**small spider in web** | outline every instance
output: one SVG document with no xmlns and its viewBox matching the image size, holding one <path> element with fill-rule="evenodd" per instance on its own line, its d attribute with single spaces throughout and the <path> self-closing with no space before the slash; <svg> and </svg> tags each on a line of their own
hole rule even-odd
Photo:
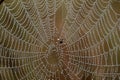
<svg viewBox="0 0 120 80">
<path fill-rule="evenodd" d="M 64 42 L 63 39 L 58 39 L 59 44 L 62 44 Z"/>
</svg>

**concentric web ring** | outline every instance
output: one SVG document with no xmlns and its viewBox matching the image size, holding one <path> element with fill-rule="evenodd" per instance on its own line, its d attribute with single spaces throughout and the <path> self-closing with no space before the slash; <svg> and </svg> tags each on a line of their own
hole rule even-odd
<svg viewBox="0 0 120 80">
<path fill-rule="evenodd" d="M 5 0 L 0 2 L 0 59 L 0 80 L 120 80 L 120 0 Z"/>
</svg>

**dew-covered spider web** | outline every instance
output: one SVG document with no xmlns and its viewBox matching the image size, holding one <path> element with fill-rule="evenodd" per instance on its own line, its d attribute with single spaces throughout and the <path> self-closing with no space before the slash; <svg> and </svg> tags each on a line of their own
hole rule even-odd
<svg viewBox="0 0 120 80">
<path fill-rule="evenodd" d="M 0 0 L 0 80 L 120 80 L 120 0 Z"/>
</svg>

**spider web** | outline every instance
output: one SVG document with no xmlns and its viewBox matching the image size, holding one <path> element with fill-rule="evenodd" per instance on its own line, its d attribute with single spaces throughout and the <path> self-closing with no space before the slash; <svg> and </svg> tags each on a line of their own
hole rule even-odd
<svg viewBox="0 0 120 80">
<path fill-rule="evenodd" d="M 120 0 L 4 0 L 0 5 L 0 80 L 120 80 L 120 71 Z"/>
</svg>

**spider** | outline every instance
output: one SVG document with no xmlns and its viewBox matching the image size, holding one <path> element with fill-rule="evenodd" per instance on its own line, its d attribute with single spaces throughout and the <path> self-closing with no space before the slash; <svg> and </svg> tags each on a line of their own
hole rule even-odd
<svg viewBox="0 0 120 80">
<path fill-rule="evenodd" d="M 63 39 L 62 38 L 59 42 L 61 45 L 63 43 Z"/>
</svg>

